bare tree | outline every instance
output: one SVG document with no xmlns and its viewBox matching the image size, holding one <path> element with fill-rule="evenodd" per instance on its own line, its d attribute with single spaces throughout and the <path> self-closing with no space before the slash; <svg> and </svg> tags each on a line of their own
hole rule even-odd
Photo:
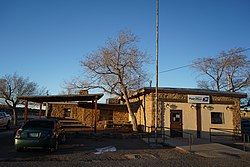
<svg viewBox="0 0 250 167">
<path fill-rule="evenodd" d="M 236 48 L 238 49 L 231 50 L 227 53 L 224 54 L 226 58 L 226 60 L 225 60 L 227 65 L 226 68 L 226 72 L 225 70 L 227 77 L 229 86 L 228 84 L 228 90 L 235 92 L 236 92 L 242 89 L 249 87 L 250 83 L 250 60 L 248 60 L 246 55 L 241 54 L 241 52 L 245 49 L 240 48 Z"/>
<path fill-rule="evenodd" d="M 241 90 L 250 86 L 250 61 L 248 60 L 246 55 L 242 54 L 247 49 L 239 48 L 235 48 L 237 49 L 233 49 L 226 52 L 224 51 L 220 53 L 217 57 L 213 58 L 200 58 L 195 60 L 192 67 L 198 71 L 201 75 L 206 75 L 205 79 L 198 81 L 198 86 L 202 88 L 216 90 L 226 90 L 234 92 Z"/>
<path fill-rule="evenodd" d="M 44 89 L 39 89 L 37 83 L 29 81 L 29 78 L 25 78 L 21 76 L 19 76 L 15 73 L 12 75 L 6 75 L 1 78 L 0 79 L 0 98 L 4 99 L 4 102 L 12 109 L 13 113 L 14 126 L 15 124 L 16 126 L 17 120 L 16 109 L 18 104 L 22 104 L 23 102 L 18 99 L 17 96 L 30 95 L 35 95 L 42 94 L 44 91 Z"/>
<path fill-rule="evenodd" d="M 138 89 L 138 85 L 143 84 L 147 80 L 146 77 L 147 76 L 143 68 L 146 63 L 149 63 L 149 59 L 148 55 L 144 52 L 140 51 L 137 45 L 138 39 L 133 33 L 121 31 L 115 39 L 111 39 L 107 40 L 105 47 L 101 47 L 95 52 L 89 54 L 81 61 L 81 65 L 84 69 L 84 75 L 70 83 L 76 88 L 87 89 L 93 89 L 98 88 L 109 94 L 118 96 L 125 100 L 132 122 L 134 131 L 137 131 L 137 123 L 136 118 L 131 108 L 131 105 L 129 99 L 129 91 Z"/>
</svg>

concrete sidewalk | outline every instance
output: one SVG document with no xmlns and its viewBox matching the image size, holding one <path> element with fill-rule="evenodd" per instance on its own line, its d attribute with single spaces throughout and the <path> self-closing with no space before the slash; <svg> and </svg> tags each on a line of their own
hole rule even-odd
<svg viewBox="0 0 250 167">
<path fill-rule="evenodd" d="M 211 142 L 207 139 L 194 139 L 194 143 L 190 146 L 192 147 L 189 146 L 188 139 L 178 138 L 168 138 L 164 143 L 165 144 L 170 146 L 175 147 L 178 149 L 189 152 L 206 157 L 220 157 L 231 156 L 238 157 L 241 155 L 246 154 L 250 154 L 249 152 L 241 151 L 243 150 L 237 149 L 232 147 L 217 143 L 209 143 Z M 150 143 L 154 144 L 155 143 L 155 139 L 153 137 L 151 140 L 150 138 Z M 162 139 L 160 138 L 156 140 L 158 140 L 158 143 L 163 143 L 162 141 Z M 143 140 L 148 143 L 148 139 L 146 138 L 143 139 Z"/>
</svg>

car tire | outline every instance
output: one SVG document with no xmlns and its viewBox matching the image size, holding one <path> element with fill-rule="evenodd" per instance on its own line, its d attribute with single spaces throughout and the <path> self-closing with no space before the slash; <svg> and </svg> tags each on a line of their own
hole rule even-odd
<svg viewBox="0 0 250 167">
<path fill-rule="evenodd" d="M 54 152 L 58 150 L 58 146 L 59 144 L 57 138 L 54 144 L 50 149 L 50 152 Z"/>
</svg>

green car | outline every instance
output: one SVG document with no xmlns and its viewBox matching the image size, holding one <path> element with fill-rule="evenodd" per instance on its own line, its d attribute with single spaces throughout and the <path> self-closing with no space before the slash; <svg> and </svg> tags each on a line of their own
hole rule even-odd
<svg viewBox="0 0 250 167">
<path fill-rule="evenodd" d="M 58 145 L 59 143 L 63 143 L 66 141 L 66 137 L 64 132 L 57 120 L 53 119 L 34 119 L 25 123 L 21 128 L 16 131 L 15 138 L 15 148 L 17 152 L 22 151 L 25 149 L 35 148 L 39 149 L 40 148 L 44 149 L 48 149 L 52 152 L 56 151 L 58 149 Z"/>
</svg>

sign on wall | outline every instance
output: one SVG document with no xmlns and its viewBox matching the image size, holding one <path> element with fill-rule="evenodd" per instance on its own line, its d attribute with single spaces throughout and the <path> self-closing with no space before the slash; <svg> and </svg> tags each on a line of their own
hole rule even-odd
<svg viewBox="0 0 250 167">
<path fill-rule="evenodd" d="M 209 104 L 210 102 L 210 97 L 206 95 L 188 95 L 188 103 L 204 103 Z"/>
</svg>

